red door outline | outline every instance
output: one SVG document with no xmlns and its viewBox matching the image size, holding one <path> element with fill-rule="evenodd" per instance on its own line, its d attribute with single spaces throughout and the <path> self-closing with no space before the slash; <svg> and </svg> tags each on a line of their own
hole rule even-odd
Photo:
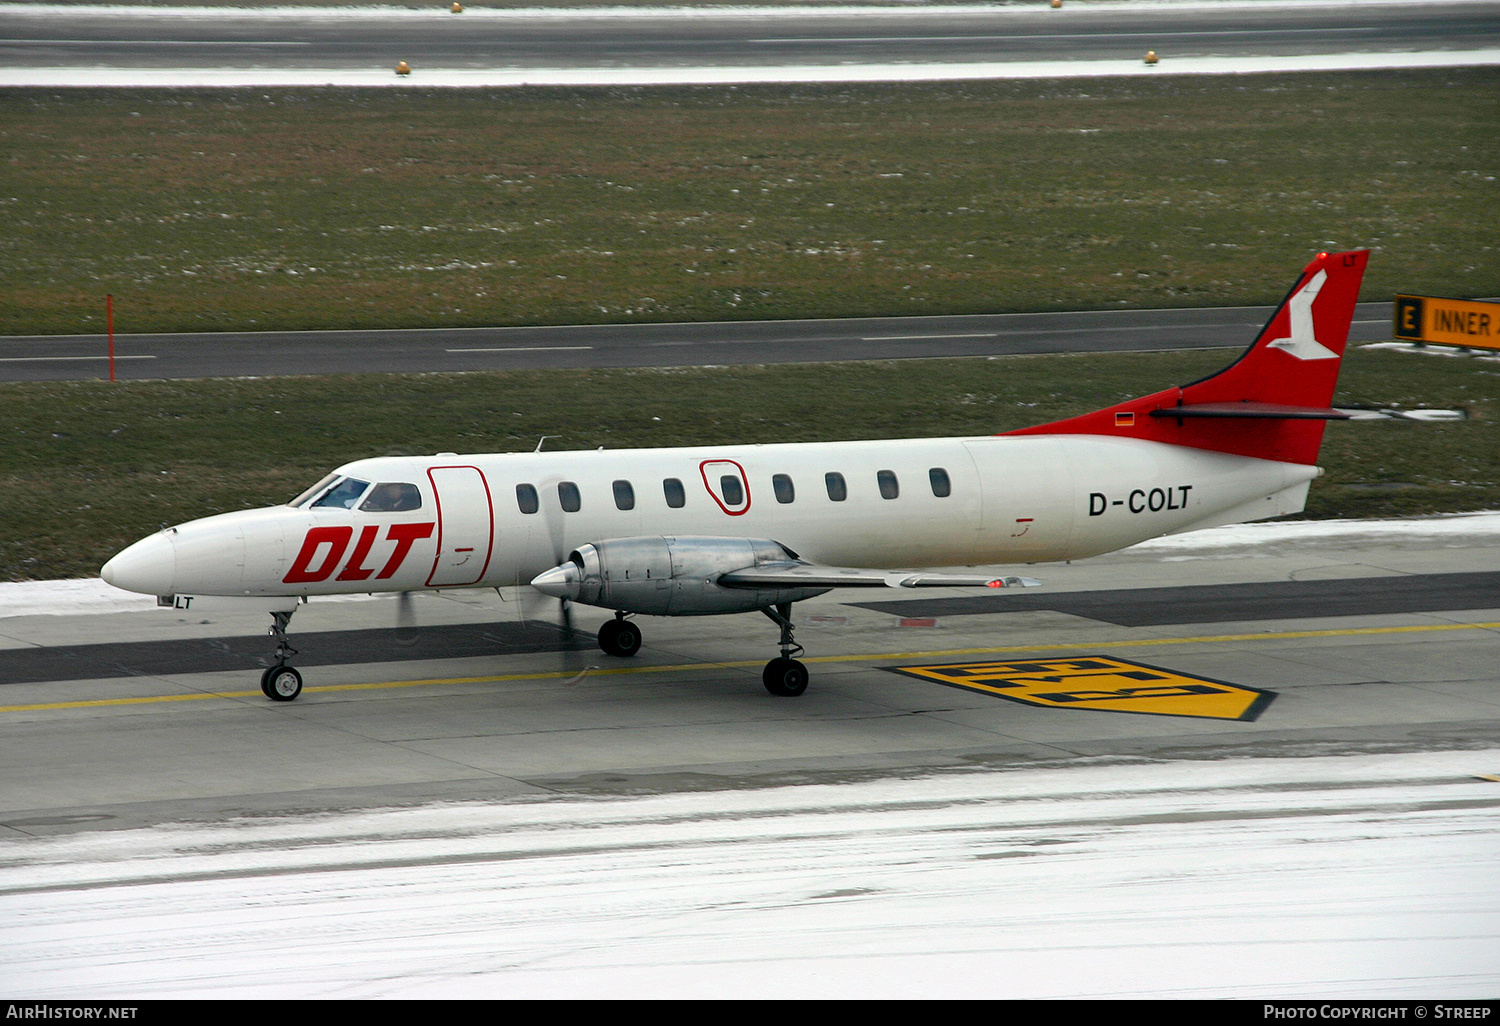
<svg viewBox="0 0 1500 1026">
<path fill-rule="evenodd" d="M 742 466 L 735 461 L 726 459 L 711 459 L 700 462 L 700 473 L 707 492 L 723 512 L 731 516 L 739 516 L 748 512 L 751 504 L 751 496 L 748 478 Z M 710 481 L 710 467 L 732 467 L 744 490 L 744 502 L 740 508 L 730 508 Z"/>
</svg>

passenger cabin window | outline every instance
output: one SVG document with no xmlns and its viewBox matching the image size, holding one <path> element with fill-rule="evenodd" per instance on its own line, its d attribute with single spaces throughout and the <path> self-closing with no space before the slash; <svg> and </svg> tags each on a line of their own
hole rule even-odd
<svg viewBox="0 0 1500 1026">
<path fill-rule="evenodd" d="M 777 501 L 783 504 L 791 504 L 795 498 L 795 490 L 791 478 L 785 474 L 775 474 L 772 479 L 774 493 Z"/>
<path fill-rule="evenodd" d="M 739 477 L 735 475 L 722 475 L 720 481 L 722 494 L 726 505 L 734 507 L 742 505 L 745 501 L 743 485 Z"/>
<path fill-rule="evenodd" d="M 635 499 L 633 487 L 628 480 L 615 480 L 613 484 L 614 501 L 618 509 L 624 511 L 633 509 L 635 505 Z"/>
<path fill-rule="evenodd" d="M 847 500 L 847 486 L 842 473 L 832 472 L 825 474 L 825 482 L 828 496 L 831 501 L 839 502 Z"/>
<path fill-rule="evenodd" d="M 578 486 L 574 482 L 564 481 L 558 484 L 557 488 L 560 505 L 565 512 L 577 512 L 581 507 L 581 498 Z"/>
<path fill-rule="evenodd" d="M 534 485 L 528 483 L 516 484 L 515 492 L 519 510 L 524 514 L 536 514 L 539 509 L 539 498 L 538 493 Z"/>
<path fill-rule="evenodd" d="M 680 479 L 668 478 L 663 481 L 664 494 L 667 505 L 672 508 L 682 508 L 685 504 L 685 489 Z"/>
<path fill-rule="evenodd" d="M 379 483 L 371 491 L 360 506 L 361 511 L 380 512 L 402 512 L 420 509 L 422 505 L 420 492 L 415 485 L 408 483 Z"/>
<path fill-rule="evenodd" d="M 948 497 L 951 493 L 951 484 L 949 476 L 945 469 L 936 467 L 929 470 L 929 476 L 932 492 L 936 497 Z"/>
<path fill-rule="evenodd" d="M 877 472 L 877 482 L 881 496 L 885 499 L 896 499 L 899 494 L 899 484 L 895 473 L 890 470 L 882 470 Z"/>
<path fill-rule="evenodd" d="M 369 486 L 368 482 L 350 478 L 345 478 L 312 503 L 312 507 L 327 507 L 352 509 Z"/>
</svg>

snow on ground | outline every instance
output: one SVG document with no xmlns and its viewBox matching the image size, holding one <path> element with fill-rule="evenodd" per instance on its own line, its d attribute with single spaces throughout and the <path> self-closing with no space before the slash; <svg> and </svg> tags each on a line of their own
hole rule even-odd
<svg viewBox="0 0 1500 1026">
<path fill-rule="evenodd" d="M 0 617 L 46 615 L 85 615 L 144 611 L 156 609 L 158 605 L 156 597 L 136 594 L 112 587 L 99 578 L 55 581 L 0 582 Z M 323 596 L 317 601 L 364 601 L 370 599 L 368 595 Z"/>
<path fill-rule="evenodd" d="M 1249 523 L 1165 536 L 1142 543 L 1125 551 L 1136 555 L 1145 554 L 1176 558 L 1209 558 L 1237 550 L 1254 550 L 1289 543 L 1329 543 L 1343 545 L 1364 543 L 1457 545 L 1487 542 L 1491 544 L 1500 536 L 1500 512 L 1479 512 L 1386 520 L 1315 520 Z"/>
<path fill-rule="evenodd" d="M 1467 358 L 1484 361 L 1500 361 L 1500 353 L 1492 355 L 1482 351 L 1438 344 L 1427 345 L 1415 343 L 1394 341 L 1388 342 L 1362 344 L 1359 349 L 1381 349 L 1418 355 Z"/>
<path fill-rule="evenodd" d="M 0 989 L 32 999 L 192 997 L 1113 997 L 1426 999 L 1491 998 L 1500 990 L 1500 787 L 1474 775 L 1500 769 L 1500 750 L 1285 760 L 1100 764 L 1053 769 L 944 773 L 917 779 L 638 797 L 575 798 L 554 796 L 0 841 Z"/>
<path fill-rule="evenodd" d="M 1327 54 L 1246 58 L 1214 57 L 1168 59 L 1154 66 L 1135 60 L 986 62 L 982 63 L 880 64 L 634 68 L 502 68 L 436 69 L 415 67 L 409 75 L 397 76 L 392 69 L 200 68 L 84 68 L 70 67 L 0 68 L 0 87 L 170 87 L 195 88 L 274 87 L 413 87 L 464 88 L 530 86 L 611 86 L 962 81 L 994 79 L 1287 72 L 1483 66 L 1500 64 L 1500 48 L 1452 52 Z"/>
</svg>

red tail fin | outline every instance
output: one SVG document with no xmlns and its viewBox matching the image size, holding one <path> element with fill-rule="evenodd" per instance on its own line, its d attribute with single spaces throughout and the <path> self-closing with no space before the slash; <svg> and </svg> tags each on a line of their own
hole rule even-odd
<svg viewBox="0 0 1500 1026">
<path fill-rule="evenodd" d="M 1330 406 L 1369 251 L 1320 254 L 1307 266 L 1252 345 L 1236 362 L 1205 379 L 1075 418 L 1008 433 L 1017 435 L 1041 433 L 1094 434 L 1136 438 L 1298 464 L 1315 464 L 1326 421 L 1344 418 Z"/>
</svg>

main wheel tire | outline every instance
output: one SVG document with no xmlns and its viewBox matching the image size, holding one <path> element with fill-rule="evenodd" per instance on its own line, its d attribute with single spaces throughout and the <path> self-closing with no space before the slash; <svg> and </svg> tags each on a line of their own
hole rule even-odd
<svg viewBox="0 0 1500 1026">
<path fill-rule="evenodd" d="M 801 695 L 808 687 L 809 677 L 807 669 L 800 661 L 779 657 L 768 662 L 763 672 L 763 682 L 769 693 L 781 697 L 795 697 Z"/>
<path fill-rule="evenodd" d="M 262 674 L 261 687 L 264 694 L 273 701 L 288 702 L 297 698 L 302 690 L 303 682 L 300 673 L 293 667 L 282 665 L 271 667 Z"/>
<path fill-rule="evenodd" d="M 601 627 L 598 636 L 598 642 L 602 651 L 609 655 L 620 657 L 631 657 L 640 649 L 643 639 L 639 628 L 631 622 L 622 619 L 607 620 Z"/>
</svg>

